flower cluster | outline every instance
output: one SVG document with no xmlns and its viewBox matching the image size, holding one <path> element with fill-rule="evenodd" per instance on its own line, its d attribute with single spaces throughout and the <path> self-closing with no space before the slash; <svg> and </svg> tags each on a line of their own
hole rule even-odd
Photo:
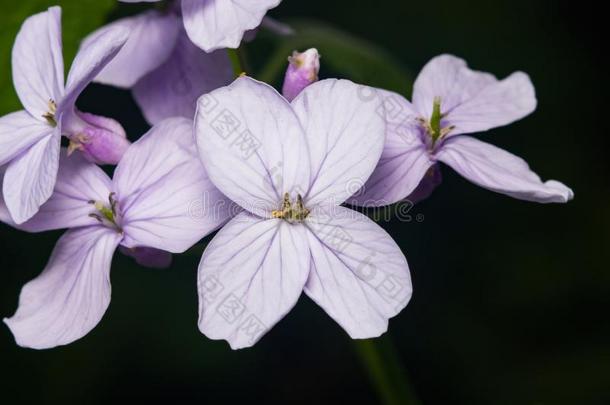
<svg viewBox="0 0 610 405">
<path fill-rule="evenodd" d="M 115 21 L 85 38 L 64 83 L 60 10 L 57 6 L 27 19 L 16 37 L 12 57 L 14 86 L 25 110 L 0 117 L 0 221 L 27 233 L 66 228 L 41 275 L 23 286 L 16 313 L 5 321 L 20 346 L 42 349 L 68 344 L 86 335 L 100 322 L 110 302 L 110 267 L 116 248 L 146 267 L 169 267 L 173 254 L 181 253 L 220 228 L 206 248 L 198 268 L 199 330 L 211 339 L 226 339 L 234 349 L 253 345 L 294 306 L 303 292 L 324 309 L 353 338 L 371 338 L 386 332 L 389 318 L 398 314 L 410 300 L 412 289 L 407 259 L 388 233 L 368 217 L 346 206 L 375 207 L 424 199 L 441 183 L 439 164 L 444 163 L 476 185 L 519 199 L 544 203 L 570 201 L 574 193 L 559 181 L 542 181 L 521 158 L 468 135 L 509 124 L 535 111 L 537 101 L 532 83 L 526 73 L 517 72 L 503 80 L 469 69 L 464 61 L 448 54 L 436 57 L 425 66 L 415 82 L 412 101 L 389 91 L 337 79 L 319 80 L 320 56 L 315 48 L 290 56 L 281 94 L 267 84 L 242 74 L 236 80 L 226 48 L 236 48 L 267 20 L 265 13 L 281 0 L 183 0 L 170 3 L 170 7 Z M 119 122 L 76 109 L 78 94 L 92 81 L 130 89 L 152 129 L 131 144 Z M 116 165 L 112 180 L 99 165 Z"/>
</svg>

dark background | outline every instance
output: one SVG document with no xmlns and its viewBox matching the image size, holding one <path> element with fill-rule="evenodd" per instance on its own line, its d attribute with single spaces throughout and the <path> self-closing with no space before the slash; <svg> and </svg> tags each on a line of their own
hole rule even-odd
<svg viewBox="0 0 610 405">
<path fill-rule="evenodd" d="M 540 205 L 519 201 L 477 188 L 444 167 L 442 186 L 427 200 L 413 208 L 413 214 L 424 214 L 424 221 L 383 223 L 406 253 L 413 275 L 414 297 L 406 309 L 390 322 L 390 338 L 396 349 L 396 359 L 406 368 L 415 392 L 424 404 L 610 404 L 610 274 L 608 265 L 610 184 L 608 180 L 607 81 L 606 48 L 597 45 L 607 25 L 605 12 L 585 1 L 408 1 L 287 0 L 270 14 L 279 19 L 311 16 L 383 47 L 406 69 L 414 74 L 432 57 L 446 51 L 465 58 L 471 66 L 503 77 L 518 69 L 529 73 L 536 87 L 540 106 L 533 115 L 511 126 L 490 131 L 479 137 L 525 158 L 544 179 L 559 179 L 575 189 L 576 199 L 566 205 Z M 169 270 L 152 270 L 137 267 L 131 260 L 117 253 L 112 266 L 113 300 L 103 320 L 88 336 L 68 346 L 43 352 L 17 348 L 7 327 L 0 327 L 0 398 L 3 403 L 71 401 L 77 403 L 101 403 L 120 398 L 201 403 L 378 403 L 377 394 L 347 335 L 324 312 L 304 296 L 295 309 L 252 349 L 232 352 L 226 343 L 207 340 L 197 329 L 196 253 L 177 257 Z M 30 236 L 0 224 L 0 317 L 13 315 L 21 286 L 42 271 L 60 231 Z M 134 140 L 147 128 L 127 92 L 92 85 L 78 101 L 83 109 L 118 118 Z M 404 88 L 392 88 L 408 95 L 410 81 L 405 78 Z M 322 58 L 322 77 L 330 76 Z"/>
</svg>

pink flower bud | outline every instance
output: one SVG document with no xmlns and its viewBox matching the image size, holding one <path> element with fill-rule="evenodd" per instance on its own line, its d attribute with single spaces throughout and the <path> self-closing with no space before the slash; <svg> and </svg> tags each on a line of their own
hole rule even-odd
<svg viewBox="0 0 610 405">
<path fill-rule="evenodd" d="M 98 164 L 104 164 L 117 165 L 130 143 L 122 126 L 116 121 L 112 119 L 88 113 L 84 113 L 75 109 L 64 121 L 64 132 L 70 140 L 68 151 L 69 155 L 78 149 L 89 161 Z"/>
<path fill-rule="evenodd" d="M 282 93 L 287 100 L 291 101 L 304 89 L 309 85 L 317 81 L 320 67 L 320 56 L 316 48 L 312 48 L 302 53 L 294 51 L 292 56 L 288 57 L 289 65 L 285 77 Z"/>
</svg>

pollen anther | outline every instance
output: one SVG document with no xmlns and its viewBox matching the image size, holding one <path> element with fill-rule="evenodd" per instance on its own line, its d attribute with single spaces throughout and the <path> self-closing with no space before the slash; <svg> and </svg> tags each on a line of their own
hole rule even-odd
<svg viewBox="0 0 610 405">
<path fill-rule="evenodd" d="M 50 99 L 48 102 L 48 105 L 49 111 L 45 113 L 42 117 L 47 121 L 47 123 L 53 127 L 57 127 L 57 122 L 55 118 L 55 115 L 57 111 L 57 106 L 54 100 Z"/>
<path fill-rule="evenodd" d="M 297 199 L 294 205 L 293 204 L 288 193 L 285 193 L 282 204 L 282 210 L 275 210 L 271 213 L 273 218 L 283 219 L 289 222 L 302 222 L 309 215 L 310 211 L 304 205 L 302 197 L 299 193 L 297 196 Z"/>
</svg>

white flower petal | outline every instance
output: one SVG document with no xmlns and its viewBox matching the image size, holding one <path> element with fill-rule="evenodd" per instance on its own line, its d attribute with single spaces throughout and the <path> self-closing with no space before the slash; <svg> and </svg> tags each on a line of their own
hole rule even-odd
<svg viewBox="0 0 610 405">
<path fill-rule="evenodd" d="M 165 62 L 173 51 L 182 23 L 174 13 L 161 13 L 155 10 L 151 10 L 132 17 L 124 18 L 111 23 L 96 31 L 83 40 L 81 47 L 85 48 L 103 32 L 120 27 L 130 30 L 129 38 L 121 50 L 101 71 L 95 78 L 95 82 L 123 88 L 131 88 L 142 78 L 153 71 Z"/>
<path fill-rule="evenodd" d="M 376 337 L 387 331 L 388 319 L 399 313 L 407 304 L 411 297 L 412 289 L 408 265 L 403 253 L 389 235 L 378 225 L 362 214 L 342 207 L 333 207 L 327 212 L 321 211 L 312 213 L 306 222 L 311 231 L 308 235 L 309 245 L 311 253 L 311 271 L 305 289 L 306 294 L 322 307 L 331 317 L 343 327 L 352 338 L 367 338 Z"/>
<path fill-rule="evenodd" d="M 68 344 L 86 335 L 97 325 L 103 316 L 110 302 L 111 289 L 109 275 L 112 256 L 120 240 L 120 234 L 107 228 L 94 226 L 69 230 L 58 241 L 49 261 L 42 274 L 24 286 L 19 299 L 19 306 L 13 317 L 4 320 L 13 334 L 18 345 L 36 349 L 45 349 Z"/>
<path fill-rule="evenodd" d="M 129 148 L 117 167 L 114 178 L 125 237 L 124 245 L 128 247 L 146 246 L 175 253 L 183 252 L 209 233 L 215 230 L 229 219 L 231 204 L 210 181 L 199 159 L 193 139 L 192 121 L 184 118 L 172 118 L 159 123 Z"/>
<path fill-rule="evenodd" d="M 62 98 L 64 90 L 64 69 L 62 51 L 61 24 L 61 9 L 57 7 L 51 7 L 46 11 L 30 17 L 25 21 L 16 37 L 12 53 L 12 66 L 13 80 L 16 91 L 25 109 L 35 118 L 45 122 L 43 115 L 49 112 L 49 100 L 57 102 Z"/>
<path fill-rule="evenodd" d="M 74 60 L 67 78 L 65 95 L 59 107 L 60 112 L 70 112 L 77 98 L 84 89 L 119 52 L 126 42 L 129 36 L 129 30 L 123 27 L 118 26 L 108 29 L 102 30 L 89 41 L 81 47 Z"/>
<path fill-rule="evenodd" d="M 6 164 L 15 158 L 41 139 L 49 135 L 53 132 L 53 128 L 47 123 L 34 118 L 27 111 L 20 111 L 0 117 L 0 165 Z"/>
<path fill-rule="evenodd" d="M 289 103 L 270 86 L 247 77 L 238 79 L 229 86 L 221 88 L 201 97 L 199 101 L 195 125 L 195 135 L 202 161 L 215 185 L 232 200 L 249 211 L 258 215 L 269 217 L 271 212 L 280 208 L 284 193 L 289 193 L 294 200 L 297 194 L 304 195 L 309 186 L 310 170 L 307 144 L 302 128 Z"/>
<path fill-rule="evenodd" d="M 303 225 L 293 225 L 278 219 L 262 219 L 245 212 L 236 217 L 223 228 L 208 245 L 199 267 L 198 278 L 199 304 L 199 327 L 202 333 L 212 339 L 225 339 L 235 349 L 252 346 L 296 304 L 308 275 L 310 263 L 306 235 L 307 231 Z"/>
<path fill-rule="evenodd" d="M 192 42 L 207 52 L 222 48 L 235 48 L 239 47 L 245 31 L 257 28 L 268 10 L 277 6 L 282 0 L 182 0 L 182 13 L 185 27 Z"/>
<path fill-rule="evenodd" d="M 372 173 L 380 158 L 384 145 L 386 126 L 379 97 L 373 96 L 377 90 L 364 86 L 356 85 L 348 80 L 322 80 L 309 86 L 291 103 L 306 133 L 311 159 L 311 185 L 305 201 L 308 206 L 314 206 L 319 204 L 338 205 L 342 203 L 362 186 Z"/>
<path fill-rule="evenodd" d="M 59 163 L 60 145 L 61 136 L 58 128 L 52 129 L 52 132 L 32 146 L 23 154 L 11 161 L 6 170 L 3 185 L 3 196 L 8 209 L 15 223 L 20 224 L 30 219 L 51 196 L 55 185 Z"/>
<path fill-rule="evenodd" d="M 468 136 L 459 136 L 447 140 L 437 155 L 438 159 L 450 166 L 467 179 L 481 187 L 519 199 L 543 203 L 564 203 L 574 198 L 572 190 L 560 182 L 553 180 L 542 182 L 539 176 L 531 170 L 524 160 L 506 151 L 489 144 Z"/>
</svg>

